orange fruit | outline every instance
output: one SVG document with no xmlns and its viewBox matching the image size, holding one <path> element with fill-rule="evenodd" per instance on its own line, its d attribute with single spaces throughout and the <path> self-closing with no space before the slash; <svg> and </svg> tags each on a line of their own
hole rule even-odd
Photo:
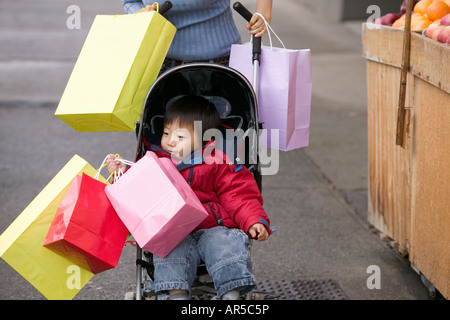
<svg viewBox="0 0 450 320">
<path fill-rule="evenodd" d="M 433 3 L 435 1 L 433 0 L 420 0 L 414 7 L 413 11 L 416 13 L 419 13 L 423 15 L 426 14 L 427 7 Z"/>
<path fill-rule="evenodd" d="M 426 12 L 429 19 L 433 21 L 440 19 L 447 14 L 450 13 L 450 8 L 444 1 L 436 0 L 428 6 Z"/>
<path fill-rule="evenodd" d="M 431 20 L 430 20 L 426 17 L 425 16 L 418 13 L 414 13 L 411 17 L 411 30 L 416 31 L 421 31 L 428 27 L 432 22 Z M 405 26 L 406 20 L 406 15 L 403 15 L 402 17 L 395 21 L 392 25 L 392 27 L 397 28 L 402 28 Z"/>
<path fill-rule="evenodd" d="M 413 17 L 411 21 L 411 30 L 414 31 L 421 31 L 427 28 L 427 27 L 433 22 L 424 16 L 420 16 L 422 17 Z"/>
<path fill-rule="evenodd" d="M 450 7 L 450 0 L 443 0 L 446 4 Z"/>
<path fill-rule="evenodd" d="M 405 25 L 406 18 L 404 14 L 403 16 L 396 20 L 392 25 L 392 27 L 397 28 L 404 27 Z"/>
</svg>

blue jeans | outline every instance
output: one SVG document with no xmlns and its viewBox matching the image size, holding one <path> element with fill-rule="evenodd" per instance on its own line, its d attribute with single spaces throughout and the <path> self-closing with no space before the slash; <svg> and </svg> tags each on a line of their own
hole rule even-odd
<svg viewBox="0 0 450 320">
<path fill-rule="evenodd" d="M 155 291 L 163 294 L 170 290 L 177 289 L 186 290 L 190 293 L 191 287 L 195 279 L 198 265 L 202 260 L 205 264 L 208 271 L 212 278 L 219 297 L 229 291 L 240 287 L 240 294 L 244 295 L 252 290 L 255 284 L 255 279 L 252 273 L 249 246 L 249 238 L 244 232 L 238 229 L 229 229 L 225 227 L 219 226 L 209 229 L 199 230 L 190 234 L 179 244 L 164 259 L 153 254 L 154 270 L 154 282 L 152 286 Z"/>
</svg>

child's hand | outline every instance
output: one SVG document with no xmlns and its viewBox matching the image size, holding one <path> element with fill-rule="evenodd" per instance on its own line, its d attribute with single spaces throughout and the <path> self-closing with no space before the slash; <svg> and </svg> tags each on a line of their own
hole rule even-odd
<svg viewBox="0 0 450 320">
<path fill-rule="evenodd" d="M 267 230 L 265 226 L 261 223 L 256 223 L 251 226 L 250 227 L 247 232 L 250 236 L 252 238 L 257 240 L 258 241 L 263 241 L 267 239 L 269 235 Z"/>
<path fill-rule="evenodd" d="M 248 29 L 249 33 L 255 35 L 256 37 L 260 37 L 267 32 L 266 28 L 265 23 L 262 17 L 254 13 L 250 21 L 246 24 L 246 28 Z M 269 24 L 271 22 L 270 21 L 266 19 Z"/>
<path fill-rule="evenodd" d="M 106 163 L 108 167 L 109 172 L 111 173 L 117 170 L 122 169 L 122 171 L 125 171 L 127 166 L 123 162 L 117 161 L 115 160 L 118 159 L 124 159 L 121 157 L 116 157 L 112 155 L 110 155 L 107 159 Z"/>
</svg>

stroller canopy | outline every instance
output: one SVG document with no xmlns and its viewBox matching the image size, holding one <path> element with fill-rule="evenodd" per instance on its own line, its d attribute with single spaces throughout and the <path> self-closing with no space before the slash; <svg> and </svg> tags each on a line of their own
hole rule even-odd
<svg viewBox="0 0 450 320">
<path fill-rule="evenodd" d="M 212 102 L 218 110 L 223 124 L 234 129 L 240 129 L 244 134 L 237 141 L 234 137 L 234 147 L 225 151 L 225 141 L 222 150 L 230 156 L 229 152 L 233 152 L 233 158 L 240 161 L 256 175 L 258 186 L 261 184 L 259 171 L 258 138 L 259 127 L 256 96 L 252 86 L 242 74 L 235 70 L 225 66 L 207 63 L 194 63 L 176 67 L 164 73 L 154 82 L 147 95 L 140 121 L 136 127 L 138 142 L 136 154 L 136 160 L 145 154 L 146 149 L 145 143 L 159 144 L 163 129 L 163 120 L 167 106 L 180 97 L 186 95 L 200 95 Z M 234 157 L 239 154 L 239 158 Z"/>
<path fill-rule="evenodd" d="M 206 98 L 215 104 L 222 119 L 229 117 L 238 117 L 242 118 L 241 128 L 245 131 L 249 128 L 253 128 L 257 122 L 257 103 L 254 91 L 251 85 L 243 75 L 233 69 L 220 65 L 205 63 L 196 63 L 192 64 L 184 65 L 172 69 L 163 74 L 157 79 L 148 92 L 141 117 L 140 126 L 144 124 L 150 124 L 151 119 L 155 116 L 160 115 L 164 115 L 166 107 L 174 100 L 184 95 L 200 95 Z"/>
</svg>

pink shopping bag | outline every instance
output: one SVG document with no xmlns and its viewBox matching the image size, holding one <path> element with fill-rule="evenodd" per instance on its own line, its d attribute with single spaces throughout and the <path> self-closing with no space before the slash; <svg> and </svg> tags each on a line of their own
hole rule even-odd
<svg viewBox="0 0 450 320">
<path fill-rule="evenodd" d="M 268 130 L 260 136 L 260 143 L 263 147 L 287 151 L 308 146 L 309 142 L 310 113 L 311 107 L 312 83 L 310 49 L 296 50 L 262 46 L 261 53 L 259 75 L 258 98 L 259 121 L 263 123 L 263 128 Z M 248 43 L 232 45 L 230 57 L 229 66 L 239 71 L 251 82 L 253 78 L 252 46 Z M 279 132 L 279 141 L 271 141 L 271 137 L 276 137 Z"/>
<path fill-rule="evenodd" d="M 115 182 L 105 188 L 106 194 L 121 219 L 141 248 L 163 258 L 205 219 L 208 215 L 203 206 L 193 191 L 169 159 L 160 159 L 152 152 L 148 152 Z"/>
</svg>

